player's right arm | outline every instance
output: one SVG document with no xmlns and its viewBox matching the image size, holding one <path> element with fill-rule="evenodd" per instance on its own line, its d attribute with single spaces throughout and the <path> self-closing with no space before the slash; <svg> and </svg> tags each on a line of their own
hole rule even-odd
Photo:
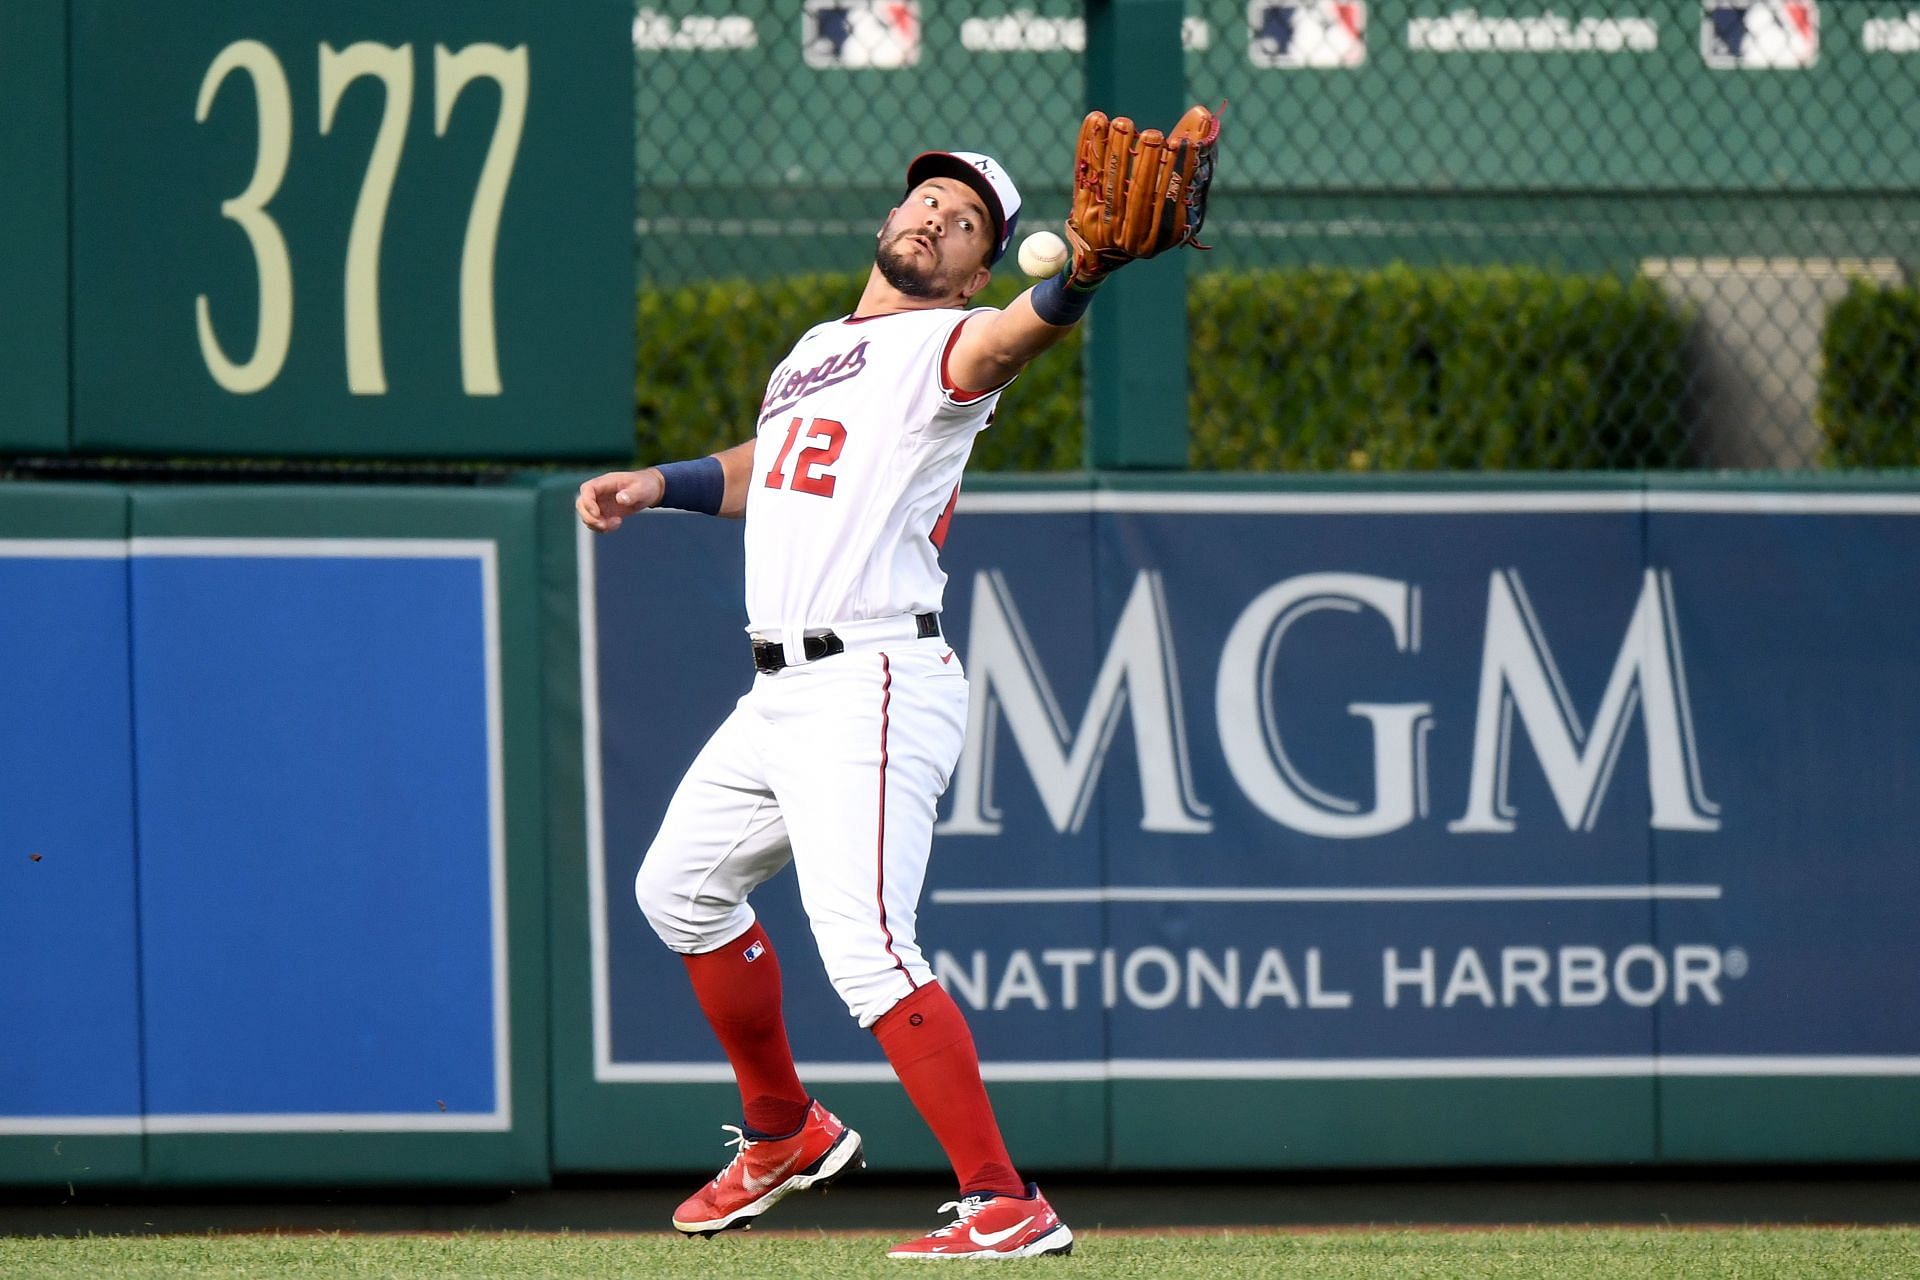
<svg viewBox="0 0 1920 1280">
<path fill-rule="evenodd" d="M 1109 274 L 1130 262 L 1151 257 L 1194 240 L 1204 220 L 1219 134 L 1219 117 L 1202 105 L 1191 108 L 1167 136 L 1154 129 L 1138 133 L 1128 118 L 1111 119 L 1095 111 L 1084 119 L 1076 149 L 1076 176 L 1071 213 L 1064 226 L 1072 251 L 1068 269 L 1019 295 L 1004 311 L 964 322 L 949 354 L 947 367 L 957 385 L 967 388 L 1002 387 L 1042 352 L 1063 339 L 1089 308 L 1095 291 Z"/>
<path fill-rule="evenodd" d="M 1047 321 L 1036 309 L 1033 296 L 1038 286 L 1019 295 L 1003 311 L 984 311 L 965 319 L 947 357 L 947 368 L 956 386 L 973 391 L 1005 386 L 1036 357 L 1066 337 L 1086 308 Z"/>
<path fill-rule="evenodd" d="M 666 478 L 658 466 L 634 471 L 614 471 L 597 476 L 581 484 L 576 500 L 576 510 L 583 524 L 595 532 L 607 533 L 618 529 L 626 517 L 662 505 L 667 493 Z M 754 442 L 747 441 L 711 456 L 719 463 L 724 480 L 724 488 L 716 514 L 734 519 L 744 516 L 752 471 Z"/>
</svg>

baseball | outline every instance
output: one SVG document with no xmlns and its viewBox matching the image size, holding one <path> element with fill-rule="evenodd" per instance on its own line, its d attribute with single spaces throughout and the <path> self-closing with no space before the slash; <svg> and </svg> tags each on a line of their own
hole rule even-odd
<svg viewBox="0 0 1920 1280">
<path fill-rule="evenodd" d="M 1061 237 L 1051 231 L 1041 230 L 1026 237 L 1019 248 L 1018 259 L 1021 269 L 1030 277 L 1043 278 L 1057 274 L 1067 261 L 1068 247 Z"/>
</svg>

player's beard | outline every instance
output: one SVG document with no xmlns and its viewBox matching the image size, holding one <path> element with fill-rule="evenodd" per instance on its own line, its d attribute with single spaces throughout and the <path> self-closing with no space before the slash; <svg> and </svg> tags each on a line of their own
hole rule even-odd
<svg viewBox="0 0 1920 1280">
<path fill-rule="evenodd" d="M 909 250 L 901 248 L 902 242 L 919 233 L 908 229 L 882 242 L 876 252 L 876 266 L 889 285 L 907 296 L 925 299 L 941 298 L 948 292 L 940 279 L 937 249 L 933 261 L 925 266 L 920 265 Z"/>
</svg>

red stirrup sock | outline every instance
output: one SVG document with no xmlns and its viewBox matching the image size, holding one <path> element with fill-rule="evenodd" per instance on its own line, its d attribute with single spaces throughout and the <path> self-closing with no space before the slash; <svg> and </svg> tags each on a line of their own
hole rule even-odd
<svg viewBox="0 0 1920 1280">
<path fill-rule="evenodd" d="M 745 934 L 715 951 L 682 956 L 699 1003 L 732 1066 L 742 1099 L 745 1127 L 760 1134 L 779 1137 L 798 1130 L 804 1122 L 811 1099 L 798 1077 L 783 1020 L 781 974 L 775 951 L 758 921 Z"/>
<path fill-rule="evenodd" d="M 951 1162 L 963 1193 L 1026 1195 L 1025 1186 L 1014 1169 L 995 1120 L 981 1076 L 975 1045 L 961 1011 L 941 985 L 929 982 L 898 1003 L 876 1022 L 872 1029 L 904 1088 Z"/>
</svg>

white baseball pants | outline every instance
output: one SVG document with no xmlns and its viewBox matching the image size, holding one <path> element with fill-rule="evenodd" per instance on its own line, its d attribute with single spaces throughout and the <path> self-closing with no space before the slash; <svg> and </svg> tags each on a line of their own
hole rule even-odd
<svg viewBox="0 0 1920 1280">
<path fill-rule="evenodd" d="M 837 628 L 847 651 L 757 678 L 703 748 L 682 780 L 635 880 L 637 903 L 668 948 L 684 954 L 711 952 L 743 934 L 755 921 L 747 895 L 791 860 L 822 961 L 831 982 L 863 1029 L 933 976 L 916 940 L 917 907 L 926 874 L 937 803 L 957 762 L 965 734 L 968 688 L 959 660 L 941 636 L 916 638 L 911 618 Z"/>
</svg>

